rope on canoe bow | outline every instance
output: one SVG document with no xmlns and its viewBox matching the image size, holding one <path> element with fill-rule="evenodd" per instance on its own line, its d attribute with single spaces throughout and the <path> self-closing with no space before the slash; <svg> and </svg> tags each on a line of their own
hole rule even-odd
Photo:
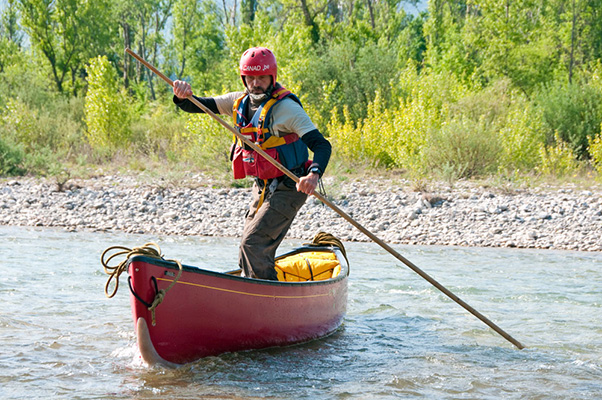
<svg viewBox="0 0 602 400">
<path fill-rule="evenodd" d="M 164 299 L 167 292 L 174 286 L 181 276 L 183 268 L 181 263 L 176 260 L 165 260 L 161 254 L 160 246 L 153 242 L 147 243 L 140 247 L 135 247 L 132 249 L 122 246 L 113 246 L 106 249 L 101 256 L 101 260 L 105 273 L 109 275 L 105 288 L 105 294 L 108 298 L 112 298 L 117 292 L 119 285 L 119 277 L 127 268 L 129 259 L 134 256 L 141 255 L 159 259 L 176 263 L 179 269 L 178 275 L 167 288 L 157 291 L 153 300 L 148 309 L 151 313 L 152 317 L 152 326 L 156 325 L 155 310 Z M 111 266 L 109 264 L 113 258 L 123 255 L 127 257 L 117 265 Z M 115 280 L 115 285 L 112 291 L 108 292 L 112 280 Z M 105 259 L 106 256 L 113 251 L 118 251 L 111 255 Z"/>
</svg>

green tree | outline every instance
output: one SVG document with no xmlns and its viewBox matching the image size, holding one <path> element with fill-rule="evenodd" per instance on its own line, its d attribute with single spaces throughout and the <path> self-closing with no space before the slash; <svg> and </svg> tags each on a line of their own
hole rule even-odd
<svg viewBox="0 0 602 400">
<path fill-rule="evenodd" d="M 110 24 L 108 20 L 108 0 L 87 1 L 83 0 L 20 0 L 21 20 L 26 32 L 35 48 L 39 50 L 48 63 L 56 87 L 59 92 L 63 92 L 66 79 L 71 78 L 71 89 L 73 94 L 77 94 L 78 89 L 76 81 L 82 74 L 85 60 L 94 54 L 104 53 L 108 48 L 108 43 L 111 31 Z"/>
<path fill-rule="evenodd" d="M 547 137 L 547 144 L 551 144 L 557 140 L 561 140 L 569 145 L 570 150 L 580 159 L 589 159 L 588 148 L 588 143 L 599 134 L 602 121 L 602 90 L 590 84 L 564 84 L 560 82 L 554 82 L 545 86 L 537 93 L 536 100 L 538 105 L 542 111 L 545 130 Z"/>
<path fill-rule="evenodd" d="M 583 29 L 580 42 L 584 45 L 583 50 L 586 60 L 598 60 L 602 59 L 602 0 L 584 0 L 580 3 L 584 4 L 581 14 L 583 22 Z"/>
<path fill-rule="evenodd" d="M 19 26 L 19 14 L 17 0 L 7 0 L 6 4 L 0 15 L 0 36 L 1 36 L 14 43 L 20 47 L 23 39 L 23 34 Z"/>
<path fill-rule="evenodd" d="M 242 23 L 247 24 L 252 24 L 255 19 L 255 15 L 258 5 L 258 0 L 241 0 L 241 5 Z"/>
<path fill-rule="evenodd" d="M 0 15 L 0 74 L 3 73 L 6 67 L 17 62 L 18 56 L 21 50 L 21 46 L 23 35 L 18 25 L 18 20 L 19 18 L 16 0 L 9 0 L 7 4 Z"/>
<path fill-rule="evenodd" d="M 131 132 L 129 126 L 128 100 L 119 89 L 117 74 L 114 68 L 105 56 L 100 56 L 91 60 L 86 70 L 88 75 L 88 89 L 85 101 L 85 120 L 87 127 L 86 135 L 91 146 L 100 153 L 120 148 L 128 148 Z"/>
<path fill-rule="evenodd" d="M 167 52 L 172 60 L 172 67 L 168 70 L 173 70 L 178 77 L 185 78 L 193 78 L 195 86 L 204 90 L 221 89 L 221 83 L 216 81 L 215 77 L 219 75 L 219 64 L 224 56 L 224 35 L 218 22 L 219 18 L 219 11 L 214 3 L 205 1 L 199 4 L 196 0 L 177 0 L 174 6 L 172 33 L 173 39 Z"/>
<path fill-rule="evenodd" d="M 175 0 L 117 0 L 115 5 L 113 18 L 118 21 L 122 40 L 118 53 L 122 55 L 125 48 L 130 48 L 142 57 L 156 66 L 160 66 L 158 62 L 166 42 L 164 38 L 165 28 L 171 16 L 171 10 Z M 128 55 L 123 60 L 123 76 L 126 87 L 130 86 L 132 78 L 136 84 L 144 83 L 148 85 L 152 99 L 156 98 L 153 73 L 140 65 L 131 61 Z"/>
</svg>

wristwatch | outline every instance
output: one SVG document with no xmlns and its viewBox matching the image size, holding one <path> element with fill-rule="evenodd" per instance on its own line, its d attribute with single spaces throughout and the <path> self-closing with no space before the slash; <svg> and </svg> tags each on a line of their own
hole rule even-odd
<svg viewBox="0 0 602 400">
<path fill-rule="evenodd" d="M 319 167 L 315 166 L 314 166 L 310 168 L 308 172 L 311 173 L 315 173 L 319 175 L 320 177 L 322 174 L 322 173 Z"/>
</svg>

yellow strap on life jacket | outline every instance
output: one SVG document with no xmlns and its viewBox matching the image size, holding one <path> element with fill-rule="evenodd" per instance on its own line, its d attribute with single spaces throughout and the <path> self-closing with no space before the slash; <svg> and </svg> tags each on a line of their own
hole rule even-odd
<svg viewBox="0 0 602 400">
<path fill-rule="evenodd" d="M 244 127 L 240 128 L 240 132 L 243 134 L 249 135 L 249 134 L 258 132 L 258 128 L 256 128 L 251 126 L 249 127 Z M 268 132 L 268 128 L 264 128 L 260 131 L 263 133 L 267 133 Z"/>
<path fill-rule="evenodd" d="M 256 210 L 259 210 L 263 203 L 265 198 L 265 194 L 268 188 L 267 187 L 267 179 L 263 179 L 263 188 L 261 192 L 260 197 Z"/>
<path fill-rule="evenodd" d="M 252 134 L 257 134 L 257 140 L 256 144 L 265 150 L 266 149 L 276 147 L 287 144 L 286 138 L 272 135 L 265 141 L 263 141 L 263 136 L 270 131 L 268 128 L 263 127 L 267 115 L 272 106 L 279 100 L 279 96 L 284 92 L 291 93 L 286 89 L 281 87 L 273 92 L 271 97 L 264 105 L 261 111 L 259 118 L 262 127 L 241 127 L 238 128 L 240 133 L 248 137 Z M 237 114 L 241 101 L 248 95 L 244 94 L 233 102 L 233 117 L 234 125 L 237 126 Z M 237 145 L 242 147 L 244 143 L 239 139 L 237 140 Z"/>
<path fill-rule="evenodd" d="M 261 147 L 262 149 L 266 149 L 275 147 L 283 145 L 287 143 L 285 138 L 272 135 L 263 143 L 262 143 Z"/>
<path fill-rule="evenodd" d="M 252 127 L 246 127 L 242 128 L 239 128 L 239 132 L 252 142 L 253 140 L 253 134 L 259 133 L 258 132 L 258 128 Z M 235 141 L 236 141 L 238 146 L 243 147 L 243 143 L 242 140 L 238 139 L 238 141 L 235 137 Z M 263 130 L 262 128 L 262 134 L 264 134 L 268 132 L 268 128 L 264 128 Z M 263 147 L 262 144 L 256 142 L 257 146 L 258 145 L 264 149 L 269 148 L 267 147 Z"/>
<path fill-rule="evenodd" d="M 263 126 L 263 123 L 267 114 L 270 109 L 278 100 L 275 98 L 271 98 L 271 99 L 267 101 L 265 105 L 263 107 L 260 114 L 259 119 Z"/>
<path fill-rule="evenodd" d="M 237 112 L 240 105 L 240 104 L 246 95 L 247 94 L 244 94 L 234 101 L 233 106 L 233 112 L 232 114 L 233 118 L 233 122 L 234 126 L 237 126 Z"/>
<path fill-rule="evenodd" d="M 273 135 L 272 135 L 264 142 L 262 144 L 258 144 L 260 148 L 264 150 L 284 145 L 288 143 L 291 143 L 284 137 L 280 137 Z M 242 141 L 234 137 L 234 140 L 237 141 L 237 145 L 241 146 L 242 147 L 243 145 Z"/>
</svg>

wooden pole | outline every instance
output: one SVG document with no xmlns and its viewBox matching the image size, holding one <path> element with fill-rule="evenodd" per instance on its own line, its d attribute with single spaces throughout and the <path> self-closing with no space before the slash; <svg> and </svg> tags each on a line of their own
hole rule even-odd
<svg viewBox="0 0 602 400">
<path fill-rule="evenodd" d="M 419 275 L 426 280 L 451 299 L 473 315 L 479 319 L 519 349 L 524 349 L 523 345 L 482 314 L 450 291 L 425 272 L 404 257 L 355 220 L 333 203 L 319 193 L 314 191 L 313 195 L 329 207 L 376 243 Z M 262 156 L 279 170 L 294 181 L 299 183 L 299 178 L 277 161 L 270 156 L 261 148 L 241 134 L 233 127 L 227 123 L 191 95 L 187 98 L 200 109 L 206 113 L 231 132 L 244 143 Z M 128 48 L 126 51 L 144 65 L 160 77 L 172 87 L 174 82 Z"/>
</svg>

